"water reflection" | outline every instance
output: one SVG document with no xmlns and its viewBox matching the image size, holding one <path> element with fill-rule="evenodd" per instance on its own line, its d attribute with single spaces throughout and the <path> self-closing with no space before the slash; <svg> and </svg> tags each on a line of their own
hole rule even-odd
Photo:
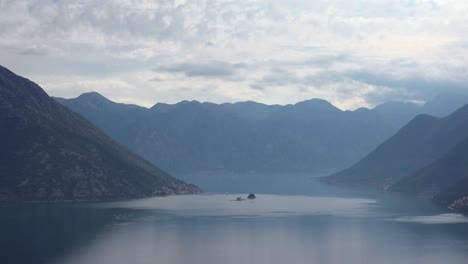
<svg viewBox="0 0 468 264">
<path fill-rule="evenodd" d="M 63 263 L 67 264 L 84 263 L 168 263 L 323 263 L 390 263 L 394 264 L 419 263 L 465 263 L 468 256 L 468 223 L 427 225 L 414 221 L 394 221 L 400 219 L 414 220 L 422 211 L 410 215 L 391 206 L 402 201 L 386 202 L 365 199 L 295 196 L 258 195 L 255 201 L 231 202 L 236 195 L 197 195 L 148 199 L 124 202 L 73 205 L 69 204 L 30 205 L 0 208 L 1 216 L 1 235 L 2 263 Z M 436 218 L 439 211 L 434 210 Z"/>
<path fill-rule="evenodd" d="M 396 221 L 407 222 L 411 222 L 425 224 L 449 224 L 468 223 L 468 218 L 463 215 L 459 214 L 451 213 L 447 213 L 449 214 L 430 215 L 426 216 L 405 216 L 397 218 Z"/>
<path fill-rule="evenodd" d="M 114 226 L 83 250 L 78 251 L 62 260 L 62 263 L 92 263 L 97 260 L 101 263 L 250 263 L 401 263 L 466 263 L 465 244 L 461 243 L 447 234 L 428 229 L 409 228 L 396 223 L 381 221 L 371 218 L 366 220 L 353 218 L 341 218 L 328 215 L 298 216 L 274 218 L 270 217 L 260 218 L 213 217 L 199 216 L 179 216 L 174 219 L 159 218 L 152 220 L 139 216 L 142 222 L 121 226 Z"/>
<path fill-rule="evenodd" d="M 112 210 L 98 210 L 90 208 L 81 208 L 70 205 L 50 204 L 25 204 L 21 205 L 0 205 L 0 259 L 2 263 L 49 263 L 60 256 L 69 252 L 72 248 L 84 245 L 94 238 L 105 226 L 113 221 L 113 215 Z"/>
<path fill-rule="evenodd" d="M 257 195 L 257 199 L 251 200 L 235 201 L 232 197 L 246 197 L 248 194 L 231 194 L 229 195 L 208 195 L 186 196 L 176 196 L 144 199 L 131 201 L 107 203 L 92 205 L 91 206 L 97 208 L 119 208 L 149 210 L 164 210 L 173 214 L 183 215 L 198 216 L 202 215 L 209 216 L 241 216 L 250 217 L 257 216 L 264 217 L 271 216 L 276 217 L 294 214 L 298 215 L 313 214 L 329 214 L 345 216 L 359 215 L 363 215 L 375 204 L 374 200 L 369 199 L 324 197 L 298 196 Z"/>
</svg>

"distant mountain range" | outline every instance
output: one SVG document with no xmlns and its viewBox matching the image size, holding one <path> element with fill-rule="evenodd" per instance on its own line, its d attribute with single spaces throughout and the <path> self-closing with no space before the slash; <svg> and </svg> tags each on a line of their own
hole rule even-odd
<svg viewBox="0 0 468 264">
<path fill-rule="evenodd" d="M 88 121 L 52 99 L 36 84 L 11 72 L 0 65 L 0 147 L 0 201 L 12 200 L 17 201 L 86 200 L 118 199 L 144 197 L 157 195 L 180 194 L 201 192 L 199 188 L 176 179 L 128 150 L 103 133 Z"/>
<path fill-rule="evenodd" d="M 468 210 L 468 104 L 446 117 L 438 118 L 426 115 L 419 115 L 390 138 L 361 160 L 351 167 L 326 178 L 327 182 L 340 184 L 366 186 L 370 186 L 432 198 L 444 205 L 461 210 Z"/>
<path fill-rule="evenodd" d="M 181 174 L 199 173 L 215 177 L 223 172 L 254 177 L 255 173 L 321 173 L 348 168 L 324 178 L 329 183 L 371 187 L 429 197 L 441 204 L 457 210 L 468 211 L 468 108 L 468 96 L 443 94 L 424 105 L 396 102 L 385 103 L 372 109 L 362 108 L 352 111 L 342 111 L 325 100 L 315 99 L 284 106 L 247 102 L 219 104 L 184 101 L 173 105 L 159 103 L 150 108 L 112 102 L 98 93 L 86 93 L 74 99 L 50 98 L 40 87 L 0 66 L 0 143 L 2 147 L 0 154 L 0 200 L 87 200 L 120 199 L 172 194 L 196 193 L 201 191 L 198 187 L 173 178 L 164 170 Z M 132 153 L 126 147 L 145 157 L 149 162 Z M 88 119 L 110 136 L 106 135 L 80 115 Z M 208 176 L 199 181 L 210 181 Z M 161 165 L 162 170 L 152 164 Z"/>
<path fill-rule="evenodd" d="M 449 113 L 468 101 L 468 97 L 442 95 L 422 107 L 415 104 L 394 102 L 381 105 L 373 109 L 361 108 L 354 111 L 342 111 L 324 100 L 314 99 L 291 105 L 266 105 L 254 102 L 247 102 L 219 104 L 184 101 L 173 105 L 158 103 L 149 109 L 137 106 L 112 102 L 98 93 L 91 92 L 72 99 L 55 98 L 59 102 L 87 118 L 116 140 L 165 170 L 179 174 L 202 172 L 294 172 L 325 173 L 339 170 L 349 166 L 363 157 L 419 113 L 426 113 L 442 116 Z"/>
</svg>

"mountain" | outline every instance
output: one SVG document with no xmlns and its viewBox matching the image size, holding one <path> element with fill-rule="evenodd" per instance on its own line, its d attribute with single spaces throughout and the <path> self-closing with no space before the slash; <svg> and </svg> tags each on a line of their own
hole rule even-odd
<svg viewBox="0 0 468 264">
<path fill-rule="evenodd" d="M 408 103 L 390 103 L 371 109 L 363 108 L 353 111 L 342 111 L 325 100 L 313 99 L 289 105 L 266 105 L 250 101 L 246 102 L 217 104 L 192 101 L 185 101 L 175 104 L 158 103 L 149 109 L 133 105 L 115 103 L 96 93 L 86 93 L 76 98 L 70 99 L 56 98 L 59 102 L 84 116 L 116 140 L 165 170 L 200 184 L 204 184 L 196 174 L 203 174 L 204 181 L 209 181 L 205 175 L 219 175 L 232 172 L 245 175 L 253 175 L 257 173 L 309 173 L 324 174 L 348 167 L 362 158 L 386 139 L 393 135 L 398 129 L 421 111 L 425 111 L 426 107 Z M 452 110 L 456 109 L 457 105 L 453 103 Z"/>
<path fill-rule="evenodd" d="M 468 103 L 468 99 L 466 94 L 448 93 L 444 93 L 438 95 L 430 101 L 423 106 L 422 113 L 426 113 L 437 117 L 441 117 L 445 116 Z"/>
<path fill-rule="evenodd" d="M 56 98 L 61 103 L 84 116 L 118 141 L 169 172 L 178 173 L 187 173 L 213 171 L 256 172 L 319 172 L 335 170 L 350 164 L 363 156 L 397 129 L 382 121 L 378 114 L 368 109 L 361 111 L 342 111 L 324 100 L 314 99 L 287 106 L 274 105 L 270 106 L 253 102 L 245 102 L 230 104 L 201 103 L 196 101 L 185 101 L 172 105 L 158 103 L 149 109 L 111 102 L 100 95 L 88 93 L 73 99 Z"/>
<path fill-rule="evenodd" d="M 415 118 L 400 130 L 392 137 L 384 142 L 378 147 L 364 158 L 351 167 L 326 178 L 327 182 L 354 185 L 359 185 L 372 186 L 387 189 L 404 178 L 408 177 L 406 181 L 413 181 L 418 182 L 415 186 L 425 181 L 419 178 L 423 176 L 412 177 L 413 173 L 414 174 L 427 176 L 437 172 L 433 166 L 421 172 L 417 173 L 418 170 L 442 157 L 459 143 L 468 137 L 468 104 L 448 116 L 443 118 L 438 118 L 427 115 L 420 115 Z M 442 161 L 439 161 L 437 167 L 442 167 Z"/>
<path fill-rule="evenodd" d="M 468 211 L 468 138 L 466 138 L 443 156 L 417 171 L 413 174 L 391 187 L 391 191 L 404 192 L 410 194 L 415 194 L 421 196 L 433 198 L 437 202 L 443 205 L 459 210 Z"/>
<path fill-rule="evenodd" d="M 13 73 L 0 65 L 0 144 L 2 148 L 0 155 L 0 200 L 48 201 L 53 200 L 91 200 L 135 198 L 148 196 L 200 192 L 199 188 L 176 179 L 128 150 L 103 133 L 88 121 L 52 99 L 36 84 Z M 90 103 L 102 106 L 109 102 L 96 97 L 96 101 Z"/>
<path fill-rule="evenodd" d="M 420 106 L 413 103 L 401 102 L 386 102 L 371 109 L 378 114 L 383 119 L 394 126 L 399 128 L 410 121 L 412 119 L 419 114 L 425 113 L 427 114 L 436 115 L 432 110 L 424 107 L 425 106 Z M 447 111 L 445 115 L 441 115 L 440 117 L 444 116 L 448 114 L 457 108 L 452 108 L 452 111 Z"/>
</svg>

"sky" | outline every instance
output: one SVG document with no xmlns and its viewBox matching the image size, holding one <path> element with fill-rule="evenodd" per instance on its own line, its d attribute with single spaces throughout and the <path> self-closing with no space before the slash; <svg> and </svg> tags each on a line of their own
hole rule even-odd
<svg viewBox="0 0 468 264">
<path fill-rule="evenodd" d="M 287 104 L 314 98 L 326 99 L 341 109 L 354 109 L 365 106 L 370 107 L 389 101 L 403 101 L 421 103 L 443 92 L 468 92 L 468 1 L 454 0 L 398 0 L 392 1 L 366 0 L 322 0 L 308 1 L 286 0 L 267 1 L 259 0 L 173 0 L 154 1 L 146 0 L 0 0 L 0 64 L 36 82 L 51 95 L 68 98 L 75 97 L 84 92 L 96 91 L 117 102 L 131 103 L 149 107 L 158 102 L 175 103 L 184 100 L 195 100 L 219 103 L 251 100 L 268 104 Z"/>
</svg>

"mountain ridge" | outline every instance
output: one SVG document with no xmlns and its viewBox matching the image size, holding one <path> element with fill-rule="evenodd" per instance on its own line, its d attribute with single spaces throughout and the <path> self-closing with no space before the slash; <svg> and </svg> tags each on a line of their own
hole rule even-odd
<svg viewBox="0 0 468 264">
<path fill-rule="evenodd" d="M 78 98 L 64 100 L 60 102 L 87 118 L 118 141 L 167 171 L 181 175 L 209 172 L 213 175 L 234 172 L 262 173 L 275 172 L 304 172 L 318 174 L 325 174 L 345 168 L 362 158 L 394 133 L 409 119 L 411 114 L 393 116 L 396 111 L 392 111 L 392 105 L 387 106 L 387 113 L 366 108 L 362 108 L 351 111 L 342 111 L 323 99 L 313 99 L 285 106 L 277 105 L 269 105 L 253 102 L 243 102 L 218 104 L 193 101 L 185 101 L 175 104 L 158 103 L 151 108 L 131 108 L 124 104 L 115 103 L 108 109 L 92 109 L 84 102 Z M 196 182 L 199 178 L 185 178 Z"/>
<path fill-rule="evenodd" d="M 343 110 L 337 107 L 327 100 L 319 98 L 312 98 L 288 104 L 267 104 L 250 100 L 244 101 L 219 103 L 215 103 L 207 101 L 189 100 L 184 100 L 174 103 L 167 103 L 159 102 L 149 107 L 145 107 L 134 103 L 122 103 L 114 101 L 110 99 L 98 92 L 94 91 L 88 91 L 90 92 L 85 92 L 75 97 L 68 98 L 52 96 L 55 99 L 60 102 L 75 100 L 100 99 L 116 104 L 134 106 L 141 108 L 148 109 L 158 108 L 158 106 L 164 106 L 173 107 L 186 104 L 212 106 L 230 106 L 243 105 L 241 106 L 252 105 L 275 108 L 284 107 L 288 107 L 306 105 L 319 105 L 344 112 L 353 112 L 365 110 L 368 110 L 376 112 L 380 114 L 387 112 L 387 114 L 390 112 L 394 113 L 395 108 L 401 111 L 402 109 L 413 110 L 409 111 L 412 116 L 410 119 L 419 114 L 428 114 L 437 117 L 443 117 L 451 113 L 464 105 L 468 102 L 468 94 L 464 93 L 442 93 L 437 95 L 430 100 L 423 104 L 403 101 L 390 101 L 382 103 L 373 107 L 359 107 L 353 110 Z"/>
<path fill-rule="evenodd" d="M 216 104 L 186 101 L 173 105 L 159 103 L 149 109 L 144 108 L 133 110 L 127 109 L 125 113 L 117 114 L 105 109 L 97 111 L 90 108 L 87 102 L 83 102 L 81 97 L 60 102 L 88 118 L 119 141 L 159 165 L 161 161 L 156 157 L 151 158 L 150 150 L 144 150 L 145 146 L 137 146 L 136 141 L 145 140 L 150 135 L 141 137 L 141 133 L 150 134 L 163 128 L 173 131 L 180 130 L 186 130 L 195 136 L 205 138 L 204 134 L 216 132 L 220 140 L 216 140 L 218 146 L 230 144 L 229 149 L 249 148 L 246 144 L 242 143 L 242 136 L 248 141 L 253 137 L 257 138 L 251 143 L 260 142 L 263 146 L 250 151 L 254 155 L 260 156 L 260 152 L 281 151 L 279 150 L 268 150 L 269 146 L 276 143 L 281 134 L 286 134 L 296 133 L 297 146 L 301 146 L 300 142 L 308 137 L 306 130 L 310 131 L 311 135 L 319 133 L 325 135 L 321 128 L 321 123 L 327 127 L 334 125 L 326 120 L 331 115 L 339 123 L 340 115 L 351 115 L 355 114 L 340 110 L 324 100 L 315 99 L 293 105 L 281 106 L 270 106 L 254 103 Z M 170 136 L 161 130 L 159 139 L 153 138 L 159 142 L 175 141 Z M 227 165 L 230 154 L 226 153 L 223 159 L 215 169 L 221 168 Z M 137 131 L 131 132 L 134 136 L 121 135 L 130 122 L 134 127 L 128 129 Z M 309 107 L 322 109 L 326 109 L 324 113 L 310 111 Z M 195 148 L 204 148 L 212 143 L 207 137 L 205 146 L 201 145 Z M 127 108 L 129 106 L 114 103 L 114 107 Z M 184 148 L 190 144 L 184 137 L 180 140 L 188 143 L 179 147 Z M 252 109 L 244 108 L 244 104 L 253 105 Z M 353 124 L 360 123 L 359 118 L 354 118 Z M 353 125 L 343 122 L 341 126 L 347 127 Z M 272 130 L 277 136 L 268 137 Z M 220 142 L 225 134 L 227 142 Z M 377 123 L 378 117 L 370 117 Z M 260 164 L 273 162 L 264 160 Z M 365 115 L 374 115 L 368 111 Z M 180 133 L 175 131 L 172 135 L 177 135 Z M 286 149 L 286 145 L 277 147 Z M 178 148 L 173 145 L 171 151 Z M 298 130 L 292 127 L 305 128 Z M 185 153 L 192 150 L 180 151 Z M 219 150 L 213 149 L 214 153 Z M 235 140 L 239 144 L 234 144 Z"/>
<path fill-rule="evenodd" d="M 172 194 L 200 192 L 199 188 L 176 179 L 147 161 L 132 153 L 99 130 L 87 120 L 63 106 L 48 96 L 43 89 L 31 81 L 15 74 L 0 65 L 0 141 L 3 149 L 0 153 L 0 200 L 34 200 L 38 201 L 61 200 L 100 200 L 133 198 Z"/>
<path fill-rule="evenodd" d="M 350 167 L 337 173 L 328 176 L 325 180 L 331 183 L 339 183 L 355 185 L 369 185 L 380 188 L 386 189 L 403 178 L 409 176 L 422 167 L 439 158 L 449 151 L 449 150 L 468 136 L 468 105 L 466 105 L 447 116 L 443 118 L 439 118 L 424 114 L 416 117 L 406 125 L 399 130 L 396 134 L 381 144 L 374 150 L 361 160 Z"/>
</svg>

